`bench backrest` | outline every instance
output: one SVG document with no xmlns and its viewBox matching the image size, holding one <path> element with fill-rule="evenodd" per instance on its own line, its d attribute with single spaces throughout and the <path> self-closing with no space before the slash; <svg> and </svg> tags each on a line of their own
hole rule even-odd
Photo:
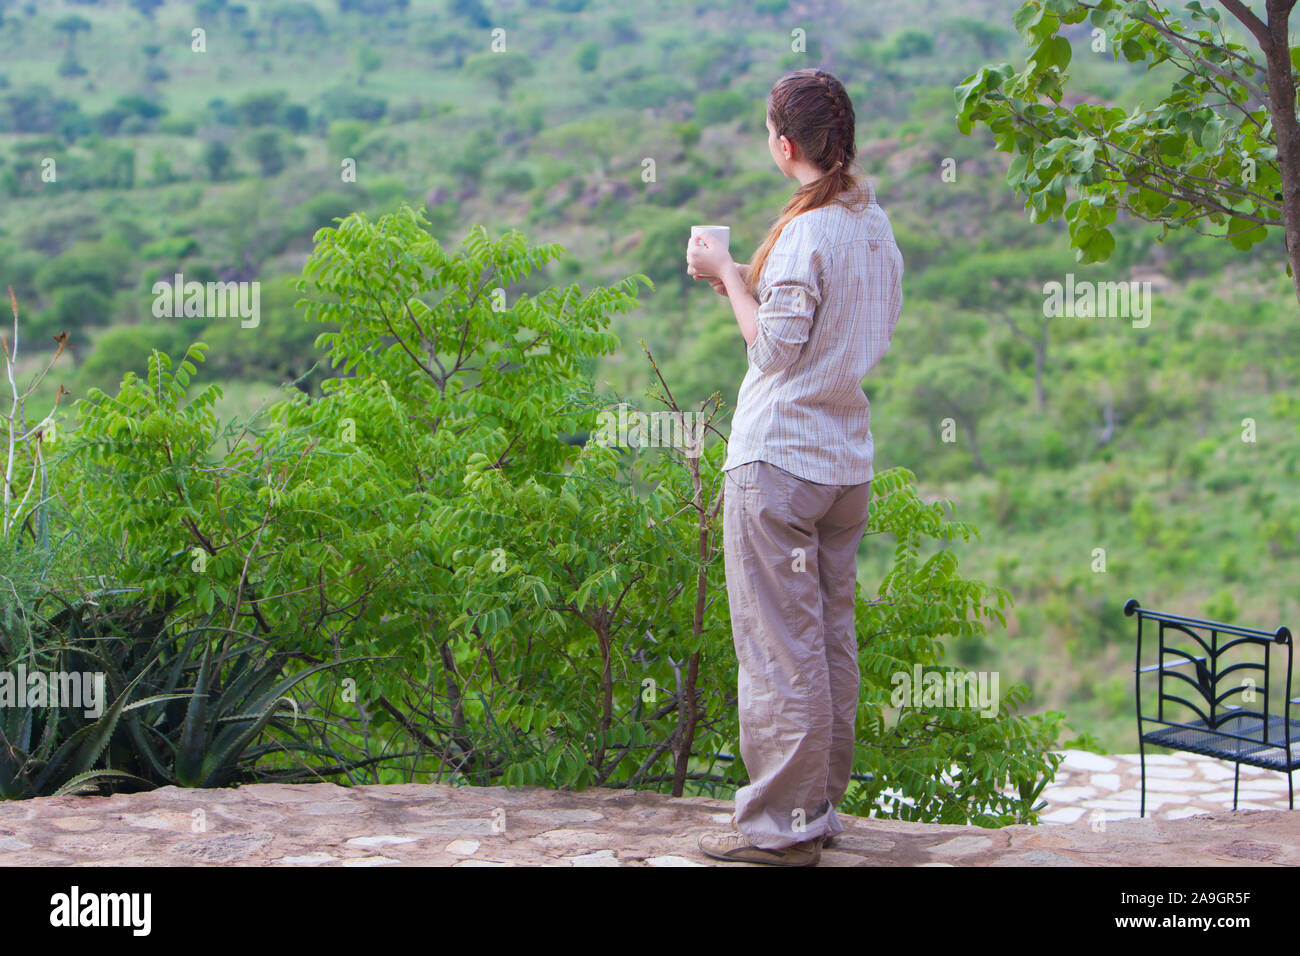
<svg viewBox="0 0 1300 956">
<path fill-rule="evenodd" d="M 1135 677 L 1139 726 L 1145 721 L 1175 725 L 1195 725 L 1233 735 L 1247 723 L 1239 718 L 1258 718 L 1264 727 L 1283 717 L 1288 723 L 1291 694 L 1292 646 L 1290 630 L 1284 626 L 1270 632 L 1141 608 L 1136 599 L 1130 599 L 1123 608 L 1126 616 L 1137 616 L 1137 653 Z M 1142 714 L 1141 675 L 1156 672 L 1159 690 L 1155 716 Z M 1143 667 L 1143 621 L 1153 622 L 1155 664 Z M 1270 677 L 1285 662 L 1282 700 L 1271 703 Z M 1274 660 L 1274 653 L 1284 654 L 1284 661 Z"/>
</svg>

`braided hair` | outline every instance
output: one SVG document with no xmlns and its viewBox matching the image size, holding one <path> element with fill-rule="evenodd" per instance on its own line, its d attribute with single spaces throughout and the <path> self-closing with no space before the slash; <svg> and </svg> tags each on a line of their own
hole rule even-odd
<svg viewBox="0 0 1300 956">
<path fill-rule="evenodd" d="M 855 115 L 852 103 L 842 83 L 833 74 L 811 68 L 790 73 L 778 80 L 767 97 L 767 115 L 778 137 L 783 135 L 796 144 L 805 158 L 825 174 L 796 190 L 754 255 L 747 284 L 750 293 L 756 296 L 763 265 L 785 225 L 797 215 L 835 201 L 844 203 L 839 194 L 858 185 L 858 178 L 849 170 L 855 159 Z"/>
</svg>

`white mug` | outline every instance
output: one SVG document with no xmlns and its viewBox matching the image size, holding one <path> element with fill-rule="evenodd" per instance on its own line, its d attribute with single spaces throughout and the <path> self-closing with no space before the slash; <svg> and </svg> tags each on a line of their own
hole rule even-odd
<svg viewBox="0 0 1300 956">
<path fill-rule="evenodd" d="M 691 228 L 691 238 L 693 242 L 700 233 L 707 233 L 722 244 L 723 248 L 729 250 L 730 227 L 723 225 L 693 225 Z"/>
</svg>

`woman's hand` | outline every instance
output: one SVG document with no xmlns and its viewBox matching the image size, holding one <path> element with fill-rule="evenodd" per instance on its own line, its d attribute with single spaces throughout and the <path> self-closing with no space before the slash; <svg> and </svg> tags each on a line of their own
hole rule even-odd
<svg viewBox="0 0 1300 956">
<path fill-rule="evenodd" d="M 720 295 L 726 297 L 728 293 L 727 292 L 724 280 L 715 276 L 694 275 L 697 280 L 702 278 L 707 280 L 712 288 Z M 737 264 L 737 268 L 741 276 L 742 280 L 748 282 L 749 264 Z"/>
<path fill-rule="evenodd" d="M 698 280 L 702 278 L 708 281 L 708 282 L 715 292 L 725 297 L 727 295 L 725 283 L 722 279 L 714 276 L 697 276 L 693 277 Z"/>
<path fill-rule="evenodd" d="M 727 267 L 734 264 L 729 252 L 717 239 L 707 233 L 701 233 L 688 240 L 687 257 L 687 273 L 693 276 L 720 277 L 724 275 Z"/>
</svg>

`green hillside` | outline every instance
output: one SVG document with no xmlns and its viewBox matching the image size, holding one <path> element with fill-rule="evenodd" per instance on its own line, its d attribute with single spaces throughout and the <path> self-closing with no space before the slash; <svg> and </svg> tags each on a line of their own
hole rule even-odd
<svg viewBox="0 0 1300 956">
<path fill-rule="evenodd" d="M 608 0 L 251 2 L 0 2 L 0 286 L 12 286 L 21 310 L 26 371 L 34 370 L 51 335 L 70 332 L 69 350 L 33 405 L 46 406 L 61 383 L 73 400 L 144 369 L 151 347 L 176 355 L 200 338 L 212 347 L 192 387 L 219 380 L 227 414 L 248 414 L 287 383 L 318 391 L 325 353 L 313 344 L 322 327 L 301 318 L 295 286 L 318 229 L 352 212 L 423 206 L 442 245 L 456 247 L 474 223 L 565 246 L 570 256 L 523 283 L 533 290 L 560 280 L 589 286 L 644 272 L 657 286 L 614 322 L 623 347 L 595 370 L 608 389 L 639 403 L 653 375 L 637 341 L 644 339 L 684 406 L 718 391 L 731 406 L 745 369 L 744 346 L 727 302 L 685 274 L 684 245 L 692 222 L 729 223 L 737 261 L 747 260 L 792 190 L 767 155 L 763 100 L 773 81 L 788 70 L 818 65 L 842 78 L 856 107 L 858 172 L 874 182 L 905 256 L 905 306 L 890 353 L 867 382 L 879 471 L 900 464 L 916 473 L 927 501 L 947 497 L 983 539 L 958 548 L 965 574 L 1009 589 L 1016 601 L 1005 632 L 951 646 L 958 663 L 1030 685 L 1029 713 L 1055 708 L 1110 750 L 1136 750 L 1132 694 L 1133 624 L 1120 612 L 1125 601 L 1264 628 L 1300 624 L 1291 571 L 1300 555 L 1300 505 L 1288 497 L 1300 458 L 1300 404 L 1292 396 L 1298 314 L 1279 235 L 1243 254 L 1222 242 L 1132 221 L 1105 265 L 1077 264 L 1060 223 L 1032 224 L 1004 180 L 1009 161 L 983 129 L 964 137 L 954 123 L 953 87 L 986 62 L 1023 62 L 1026 54 L 1011 24 L 1017 0 L 789 4 L 784 0 L 705 5 L 665 0 L 648 16 Z M 189 281 L 261 281 L 261 322 L 154 317 L 152 285 L 180 273 Z M 1044 283 L 1150 281 L 1150 324 L 1085 317 L 1043 320 Z M 1159 79 L 1089 48 L 1079 28 L 1070 94 L 1127 106 L 1149 98 Z M 867 539 L 860 559 L 863 581 L 880 579 L 891 546 Z"/>
</svg>

